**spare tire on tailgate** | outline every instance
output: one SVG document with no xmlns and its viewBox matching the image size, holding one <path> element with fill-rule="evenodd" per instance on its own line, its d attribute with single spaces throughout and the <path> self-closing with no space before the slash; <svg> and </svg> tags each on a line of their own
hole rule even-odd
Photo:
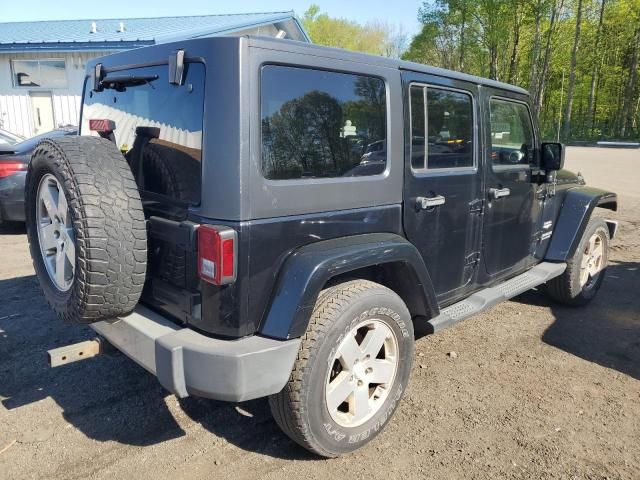
<svg viewBox="0 0 640 480">
<path fill-rule="evenodd" d="M 33 153 L 26 180 L 26 222 L 31 254 L 35 270 L 46 299 L 57 314 L 65 320 L 80 323 L 89 323 L 130 313 L 139 300 L 145 281 L 147 257 L 147 237 L 145 219 L 137 186 L 129 165 L 112 141 L 96 137 L 61 137 L 40 142 Z"/>
</svg>

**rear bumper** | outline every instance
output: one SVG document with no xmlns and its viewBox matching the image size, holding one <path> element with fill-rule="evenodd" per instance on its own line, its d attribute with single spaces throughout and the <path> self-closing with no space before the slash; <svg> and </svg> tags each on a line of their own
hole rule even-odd
<svg viewBox="0 0 640 480">
<path fill-rule="evenodd" d="M 25 221 L 24 200 L 24 193 L 26 172 L 18 172 L 0 180 L 0 221 L 4 220 L 11 221 Z"/>
<path fill-rule="evenodd" d="M 208 337 L 188 328 L 183 328 L 151 310 L 139 305 L 133 313 L 125 317 L 94 323 L 91 327 L 127 356 L 156 376 L 165 388 L 180 397 L 192 395 L 227 401 L 242 401 L 265 396 L 279 392 L 288 381 L 299 347 L 300 339 L 281 341 L 258 336 L 250 336 L 235 340 L 221 340 Z"/>
</svg>

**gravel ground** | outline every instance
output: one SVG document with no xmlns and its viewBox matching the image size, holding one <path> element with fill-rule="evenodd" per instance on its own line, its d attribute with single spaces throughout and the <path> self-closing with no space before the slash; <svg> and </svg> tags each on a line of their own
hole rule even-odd
<svg viewBox="0 0 640 480">
<path fill-rule="evenodd" d="M 601 293 L 587 309 L 570 309 L 551 304 L 538 292 L 527 293 L 442 333 L 418 340 L 411 384 L 399 410 L 385 432 L 365 448 L 341 459 L 321 460 L 310 455 L 282 435 L 270 417 L 265 399 L 236 405 L 194 398 L 179 400 L 162 389 L 153 376 L 122 356 L 102 357 L 56 369 L 47 369 L 45 350 L 93 337 L 90 328 L 66 325 L 55 319 L 46 305 L 33 274 L 23 229 L 3 227 L 0 234 L 0 478 L 235 478 L 365 478 L 536 478 L 621 479 L 640 478 L 640 186 L 640 150 L 573 148 L 568 152 L 568 168 L 581 171 L 590 184 L 619 191 L 622 209 L 611 216 L 620 221 L 620 236 L 614 241 L 610 267 Z M 457 358 L 446 356 L 455 350 Z"/>
</svg>

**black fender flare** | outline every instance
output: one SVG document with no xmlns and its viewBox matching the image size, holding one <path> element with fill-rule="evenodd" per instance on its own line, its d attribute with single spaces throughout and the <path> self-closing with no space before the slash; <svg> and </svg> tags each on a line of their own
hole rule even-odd
<svg viewBox="0 0 640 480">
<path fill-rule="evenodd" d="M 550 243 L 545 256 L 545 260 L 559 262 L 564 262 L 573 257 L 593 211 L 597 207 L 604 208 L 617 211 L 617 195 L 611 192 L 591 187 L 573 187 L 566 192 Z"/>
<path fill-rule="evenodd" d="M 421 300 L 425 316 L 431 318 L 437 315 L 439 311 L 432 283 L 423 260 L 415 246 L 399 235 L 388 233 L 373 233 L 320 241 L 303 247 L 293 252 L 286 260 L 279 274 L 270 305 L 259 328 L 259 333 L 272 338 L 288 339 L 302 336 L 306 330 L 313 309 L 320 291 L 331 278 L 341 274 L 367 267 L 396 263 L 411 280 L 417 283 L 422 296 Z"/>
</svg>

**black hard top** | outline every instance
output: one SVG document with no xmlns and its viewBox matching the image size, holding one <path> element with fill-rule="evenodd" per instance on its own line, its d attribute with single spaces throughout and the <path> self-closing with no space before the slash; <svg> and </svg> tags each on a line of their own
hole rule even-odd
<svg viewBox="0 0 640 480">
<path fill-rule="evenodd" d="M 407 61 L 398 60 L 340 49 L 295 41 L 278 39 L 271 37 L 248 36 L 251 46 L 281 50 L 286 50 L 313 55 L 369 64 L 373 64 L 377 66 L 406 70 L 463 81 L 505 90 L 524 95 L 529 95 L 528 91 L 520 87 L 506 83 L 455 71 Z"/>
<path fill-rule="evenodd" d="M 296 41 L 249 35 L 241 37 L 248 41 L 249 46 L 254 47 L 326 58 L 361 63 L 378 67 L 410 71 L 483 85 L 523 95 L 529 95 L 528 91 L 520 87 L 513 85 L 463 73 L 422 64 L 372 55 Z M 87 72 L 91 70 L 96 63 L 104 63 L 106 68 L 120 67 L 129 64 L 137 64 L 149 61 L 158 55 L 166 58 L 166 54 L 177 49 L 186 49 L 189 56 L 189 44 L 200 52 L 206 51 L 213 48 L 213 44 L 223 44 L 233 40 L 234 36 L 215 37 L 192 39 L 159 44 L 152 46 L 129 50 L 90 60 L 87 64 Z"/>
</svg>

